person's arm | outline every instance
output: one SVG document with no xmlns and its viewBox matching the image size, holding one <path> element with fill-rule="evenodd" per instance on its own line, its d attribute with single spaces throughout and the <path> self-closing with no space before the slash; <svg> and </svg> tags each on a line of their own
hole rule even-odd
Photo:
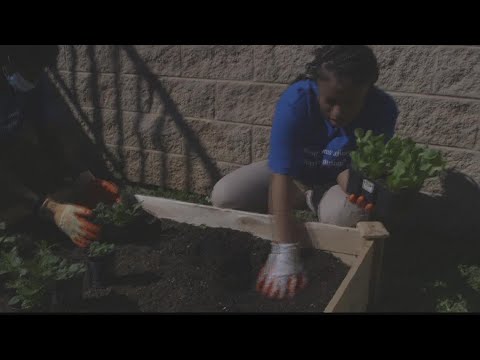
<svg viewBox="0 0 480 360">
<path fill-rule="evenodd" d="M 307 100 L 306 95 L 291 88 L 286 91 L 280 99 L 277 105 L 272 127 L 270 139 L 269 167 L 273 174 L 271 179 L 269 191 L 269 212 L 273 215 L 274 223 L 274 241 L 280 243 L 294 243 L 298 241 L 295 237 L 293 210 L 293 179 L 299 172 L 299 170 L 303 164 L 299 164 L 296 156 L 296 143 L 297 143 L 302 120 L 306 116 Z"/>
<path fill-rule="evenodd" d="M 97 176 L 106 178 L 110 175 L 104 163 L 99 146 L 93 144 L 92 140 L 87 136 L 86 131 L 79 122 L 85 120 L 80 113 L 75 115 L 61 94 L 53 84 L 50 78 L 45 74 L 38 86 L 35 102 L 36 107 L 39 113 L 44 131 L 57 143 L 61 149 L 63 158 L 70 168 L 71 174 L 73 178 L 86 171 L 91 171 Z"/>
<path fill-rule="evenodd" d="M 72 201 L 79 205 L 92 209 L 100 202 L 111 203 L 120 201 L 119 187 L 113 182 L 104 180 L 109 174 L 99 156 L 98 149 L 94 149 L 93 146 L 61 96 L 50 82 L 46 75 L 40 83 L 34 102 L 42 122 L 42 127 L 46 133 L 58 146 L 58 151 L 61 151 L 64 161 L 68 166 L 68 174 L 74 181 L 70 188 L 63 189 L 51 198 L 55 200 L 59 199 L 63 203 L 65 195 Z"/>
<path fill-rule="evenodd" d="M 23 184 L 21 180 L 6 167 L 0 164 L 0 203 L 0 218 L 8 224 L 14 224 L 29 216 L 36 214 L 44 200 L 41 194 L 35 192 Z"/>
<path fill-rule="evenodd" d="M 273 174 L 271 179 L 269 195 L 269 208 L 273 218 L 273 240 L 271 252 L 264 266 L 261 270 L 257 282 L 257 290 L 263 295 L 270 298 L 278 299 L 282 299 L 286 297 L 294 297 L 298 291 L 304 288 L 307 284 L 307 278 L 300 257 L 299 251 L 297 225 L 293 212 L 293 203 L 294 189 L 292 178 L 286 175 L 277 174 Z"/>
<path fill-rule="evenodd" d="M 288 175 L 273 174 L 271 181 L 269 195 L 269 212 L 273 215 L 274 227 L 274 241 L 281 243 L 292 243 L 296 242 L 295 235 L 295 228 L 296 224 L 293 214 L 292 197 L 293 199 L 293 181 Z"/>
<path fill-rule="evenodd" d="M 0 220 L 6 222 L 8 226 L 13 225 L 30 216 L 37 216 L 52 222 L 72 240 L 77 246 L 84 247 L 89 245 L 91 241 L 98 240 L 100 232 L 100 227 L 91 223 L 88 219 L 92 214 L 91 210 L 62 201 L 54 195 L 45 197 L 40 194 L 36 193 L 23 184 L 16 174 L 10 171 L 8 167 L 0 165 Z"/>
<path fill-rule="evenodd" d="M 306 107 L 304 98 L 299 98 L 296 91 L 291 92 L 287 91 L 278 102 L 273 124 L 270 143 L 269 166 L 273 174 L 271 180 L 269 190 L 269 210 L 273 218 L 273 239 L 271 253 L 268 258 L 258 277 L 257 284 L 257 291 L 270 298 L 282 299 L 287 296 L 292 297 L 306 285 L 307 281 L 299 254 L 299 248 L 293 209 L 293 183 L 292 178 L 298 173 L 298 169 L 301 164 L 296 163 L 295 152 L 295 146 L 298 124 L 304 114 Z"/>
</svg>

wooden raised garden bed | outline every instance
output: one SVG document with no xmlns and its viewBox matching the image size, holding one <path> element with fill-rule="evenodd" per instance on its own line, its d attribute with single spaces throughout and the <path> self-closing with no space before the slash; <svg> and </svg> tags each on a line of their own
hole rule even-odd
<svg viewBox="0 0 480 360">
<path fill-rule="evenodd" d="M 79 277 L 67 288 L 58 288 L 54 301 L 49 305 L 50 288 L 45 288 L 47 297 L 38 298 L 34 307 L 20 309 L 18 302 L 13 309 L 6 305 L 16 293 L 4 287 L 5 279 L 0 282 L 0 311 L 134 312 L 236 312 L 245 313 L 310 312 L 368 312 L 378 296 L 384 240 L 389 236 L 380 222 L 362 222 L 355 228 L 345 228 L 317 223 L 305 223 L 302 229 L 302 255 L 310 284 L 294 298 L 280 301 L 262 298 L 254 289 L 259 270 L 269 255 L 272 236 L 272 220 L 270 216 L 188 203 L 162 198 L 136 195 L 145 211 L 131 223 L 105 231 L 97 247 L 115 243 L 115 247 L 101 267 L 94 268 L 95 258 L 87 255 L 84 250 L 77 248 L 55 228 L 42 223 L 37 230 L 27 227 L 25 235 L 35 243 L 45 240 L 57 245 L 55 253 L 71 262 L 88 264 L 83 286 Z M 29 271 L 25 280 L 43 281 Z"/>
<path fill-rule="evenodd" d="M 368 312 L 377 299 L 380 283 L 384 242 L 388 238 L 389 234 L 380 222 L 360 222 L 356 228 L 346 228 L 313 222 L 305 224 L 305 241 L 302 245 L 307 248 L 312 248 L 333 255 L 349 268 L 345 276 L 324 309 L 325 313 L 340 312 Z M 266 240 L 272 240 L 272 216 L 188 203 L 162 198 L 136 195 L 146 212 L 160 219 L 169 219 L 176 222 L 213 228 L 226 228 L 248 233 Z"/>
</svg>

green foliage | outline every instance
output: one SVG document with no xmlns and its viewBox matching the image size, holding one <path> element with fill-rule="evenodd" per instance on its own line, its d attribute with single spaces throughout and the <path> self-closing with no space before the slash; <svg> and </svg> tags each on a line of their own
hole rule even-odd
<svg viewBox="0 0 480 360">
<path fill-rule="evenodd" d="M 383 134 L 375 136 L 371 130 L 367 131 L 366 133 L 361 129 L 356 129 L 355 133 L 357 145 L 357 150 L 351 152 L 352 164 L 355 170 L 359 171 L 369 178 L 373 180 L 379 179 L 385 175 L 387 170 L 384 154 L 385 152 L 385 142 Z"/>
<path fill-rule="evenodd" d="M 410 189 L 417 190 L 421 188 L 426 179 L 438 176 L 440 172 L 445 169 L 446 164 L 440 152 L 426 147 L 419 147 L 411 138 L 402 139 L 398 137 L 394 137 L 385 144 L 383 134 L 375 136 L 371 130 L 365 132 L 361 129 L 356 129 L 355 133 L 357 144 L 357 150 L 351 152 L 352 165 L 354 169 L 362 173 L 371 180 L 384 180 L 389 190 L 395 192 L 404 189 Z"/>
<path fill-rule="evenodd" d="M 41 307 L 45 303 L 48 290 L 52 288 L 56 281 L 68 280 L 76 277 L 86 271 L 85 265 L 81 263 L 70 263 L 66 260 L 54 254 L 48 244 L 41 242 L 33 259 L 28 260 L 24 260 L 19 257 L 15 246 L 9 253 L 2 253 L 1 257 L 2 265 L 2 270 L 9 272 L 12 276 L 12 280 L 8 281 L 6 287 L 15 290 L 15 295 L 9 300 L 9 305 L 15 305 L 20 304 L 21 309 L 29 309 Z"/>
<path fill-rule="evenodd" d="M 0 235 L 0 249 L 9 248 L 17 244 L 21 237 L 22 236 L 15 234 L 11 235 L 7 235 L 4 234 Z"/>
<path fill-rule="evenodd" d="M 419 190 L 427 179 L 437 176 L 440 172 L 444 170 L 446 164 L 442 157 L 440 152 L 431 149 L 415 146 L 411 147 L 408 143 L 406 149 L 402 149 L 398 158 L 387 179 L 388 188 L 392 191 L 398 191 L 402 189 L 412 189 Z"/>
<path fill-rule="evenodd" d="M 0 253 L 0 275 L 17 273 L 20 276 L 24 276 L 27 270 L 24 267 L 24 263 L 23 259 L 19 256 L 17 247 L 13 247 L 10 251 L 4 251 Z"/>
<path fill-rule="evenodd" d="M 470 266 L 464 265 L 460 265 L 459 264 L 458 269 L 462 277 L 465 281 L 469 288 L 470 288 L 474 291 L 480 296 L 480 267 L 472 265 Z"/>
<path fill-rule="evenodd" d="M 437 302 L 436 309 L 437 312 L 450 313 L 464 313 L 469 311 L 466 300 L 464 298 L 461 294 L 456 294 L 458 295 L 446 298 L 439 299 Z"/>
<path fill-rule="evenodd" d="M 15 295 L 9 300 L 8 305 L 12 306 L 19 304 L 22 309 L 26 310 L 40 307 L 44 304 L 47 293 L 47 289 L 45 284 L 40 278 L 36 277 L 17 277 L 16 279 L 8 283 L 7 282 L 7 287 L 15 289 Z"/>
<path fill-rule="evenodd" d="M 109 225 L 124 226 L 129 224 L 135 220 L 138 217 L 142 215 L 142 207 L 140 202 L 130 206 L 124 203 L 116 203 L 110 206 L 103 203 L 99 203 L 93 211 L 94 217 L 94 223 L 102 225 Z"/>
<path fill-rule="evenodd" d="M 115 248 L 115 244 L 105 243 L 106 242 L 93 241 L 89 247 L 88 252 L 88 256 L 91 257 L 101 257 L 109 254 L 113 252 Z"/>
<path fill-rule="evenodd" d="M 131 187 L 130 191 L 139 194 L 149 196 L 167 198 L 185 202 L 194 203 L 205 205 L 212 205 L 211 201 L 207 196 L 189 192 L 177 190 L 161 188 L 162 187 L 152 188 L 146 188 L 135 186 L 136 187 Z"/>
</svg>

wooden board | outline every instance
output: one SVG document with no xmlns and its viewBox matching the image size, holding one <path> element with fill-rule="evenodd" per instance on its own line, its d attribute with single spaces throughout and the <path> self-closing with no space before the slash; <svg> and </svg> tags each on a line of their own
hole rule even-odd
<svg viewBox="0 0 480 360">
<path fill-rule="evenodd" d="M 373 243 L 369 241 L 364 247 L 352 267 L 327 306 L 324 312 L 328 313 L 335 312 L 366 312 L 368 306 L 370 294 L 370 282 L 372 270 L 372 264 L 374 252 Z"/>
<path fill-rule="evenodd" d="M 388 238 L 389 234 L 381 222 L 376 222 L 373 221 L 369 222 L 361 222 L 357 223 L 357 229 L 359 230 L 362 237 L 369 240 L 382 240 Z"/>
<path fill-rule="evenodd" d="M 346 265 L 349 267 L 352 267 L 356 261 L 357 257 L 357 256 L 349 254 L 340 253 L 336 252 L 326 251 L 325 252 L 330 254 L 335 257 L 341 261 Z"/>
<path fill-rule="evenodd" d="M 141 202 L 144 209 L 155 217 L 168 219 L 193 225 L 203 225 L 211 227 L 222 227 L 250 233 L 263 239 L 272 240 L 272 217 L 268 215 L 253 213 L 183 202 L 169 199 L 148 196 L 136 195 L 137 199 Z M 306 232 L 308 236 L 308 245 L 318 249 L 342 254 L 357 255 L 360 251 L 365 242 L 361 235 L 359 230 L 354 228 L 345 228 L 332 225 L 317 223 L 305 223 Z"/>
</svg>

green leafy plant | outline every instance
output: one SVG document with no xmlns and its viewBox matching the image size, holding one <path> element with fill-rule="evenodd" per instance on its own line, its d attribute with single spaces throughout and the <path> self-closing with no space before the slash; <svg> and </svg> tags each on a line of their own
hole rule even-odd
<svg viewBox="0 0 480 360">
<path fill-rule="evenodd" d="M 5 251 L 0 253 L 0 275 L 7 274 L 16 274 L 20 277 L 26 275 L 27 271 L 23 259 L 19 256 L 17 247 L 13 247 L 10 251 Z"/>
<path fill-rule="evenodd" d="M 116 203 L 113 205 L 108 205 L 103 203 L 99 203 L 93 211 L 94 219 L 93 221 L 97 224 L 104 225 L 110 225 L 123 226 L 127 225 L 131 223 L 137 218 L 142 215 L 142 208 L 141 203 L 137 203 L 130 206 L 124 203 Z"/>
<path fill-rule="evenodd" d="M 178 190 L 162 188 L 160 187 L 151 187 L 147 188 L 136 185 L 128 188 L 128 191 L 131 193 L 139 194 L 147 196 L 160 197 L 186 202 L 195 203 L 205 205 L 212 205 L 210 198 L 208 196 L 202 195 L 195 193 Z"/>
<path fill-rule="evenodd" d="M 102 242 L 95 241 L 89 246 L 88 251 L 87 253 L 89 257 L 100 257 L 105 256 L 113 252 L 115 248 L 115 245 L 113 244 Z"/>
<path fill-rule="evenodd" d="M 356 129 L 355 132 L 357 147 L 357 149 L 350 154 L 352 160 L 352 164 L 355 170 L 359 171 L 372 180 L 377 180 L 386 174 L 387 169 L 384 155 L 385 151 L 385 142 L 384 135 L 374 135 L 371 130 L 365 131 L 361 129 Z"/>
<path fill-rule="evenodd" d="M 0 234 L 0 251 L 10 251 L 15 246 L 21 253 L 25 248 L 30 248 L 31 240 L 28 235 L 24 234 L 20 234 Z"/>
<path fill-rule="evenodd" d="M 7 288 L 15 289 L 15 295 L 9 300 L 9 305 L 15 305 L 20 304 L 22 309 L 28 309 L 40 307 L 44 305 L 49 289 L 51 289 L 56 281 L 68 280 L 78 276 L 86 271 L 86 265 L 79 263 L 70 263 L 65 259 L 55 255 L 47 244 L 42 242 L 39 246 L 38 250 L 33 259 L 25 261 L 19 258 L 15 248 L 8 254 L 11 266 L 10 270 L 16 273 L 17 276 L 6 284 Z"/>
<path fill-rule="evenodd" d="M 390 190 L 395 192 L 404 189 L 409 189 L 420 190 L 426 179 L 431 178 L 436 176 L 445 169 L 445 161 L 443 160 L 440 152 L 427 148 L 416 146 L 411 147 L 409 142 L 401 151 L 393 168 L 389 170 L 390 174 L 387 178 L 387 185 Z"/>
<path fill-rule="evenodd" d="M 459 264 L 458 269 L 461 275 L 464 279 L 467 285 L 473 290 L 477 293 L 480 294 L 480 267 L 473 265 L 460 265 Z"/>
<path fill-rule="evenodd" d="M 15 245 L 18 241 L 20 237 L 20 235 L 15 234 L 13 235 L 0 235 L 0 248 L 2 248 Z"/>
<path fill-rule="evenodd" d="M 385 144 L 383 135 L 374 135 L 371 130 L 365 132 L 361 129 L 356 129 L 355 133 L 357 145 L 357 150 L 351 152 L 352 167 L 371 180 L 384 182 L 389 190 L 395 192 L 405 189 L 419 190 L 424 183 L 426 179 L 438 176 L 439 173 L 445 169 L 446 164 L 440 152 L 426 147 L 420 147 L 410 138 L 403 139 L 398 137 L 394 137 Z"/>
<path fill-rule="evenodd" d="M 20 304 L 21 309 L 27 310 L 29 309 L 41 307 L 44 303 L 47 295 L 47 289 L 45 284 L 40 278 L 36 277 L 19 277 L 14 280 L 8 283 L 7 282 L 7 287 L 15 290 L 16 294 L 9 300 L 8 305 L 12 306 Z"/>
<path fill-rule="evenodd" d="M 68 280 L 77 276 L 86 271 L 86 266 L 81 263 L 75 263 L 71 264 L 68 260 L 53 254 L 50 247 L 45 244 L 42 244 L 34 260 L 30 265 L 30 271 L 33 271 L 45 280 L 53 280 L 57 281 L 64 280 Z"/>
<path fill-rule="evenodd" d="M 460 293 L 455 296 L 444 298 L 438 300 L 436 306 L 436 311 L 446 313 L 462 313 L 469 312 L 467 302 L 464 297 Z"/>
</svg>

